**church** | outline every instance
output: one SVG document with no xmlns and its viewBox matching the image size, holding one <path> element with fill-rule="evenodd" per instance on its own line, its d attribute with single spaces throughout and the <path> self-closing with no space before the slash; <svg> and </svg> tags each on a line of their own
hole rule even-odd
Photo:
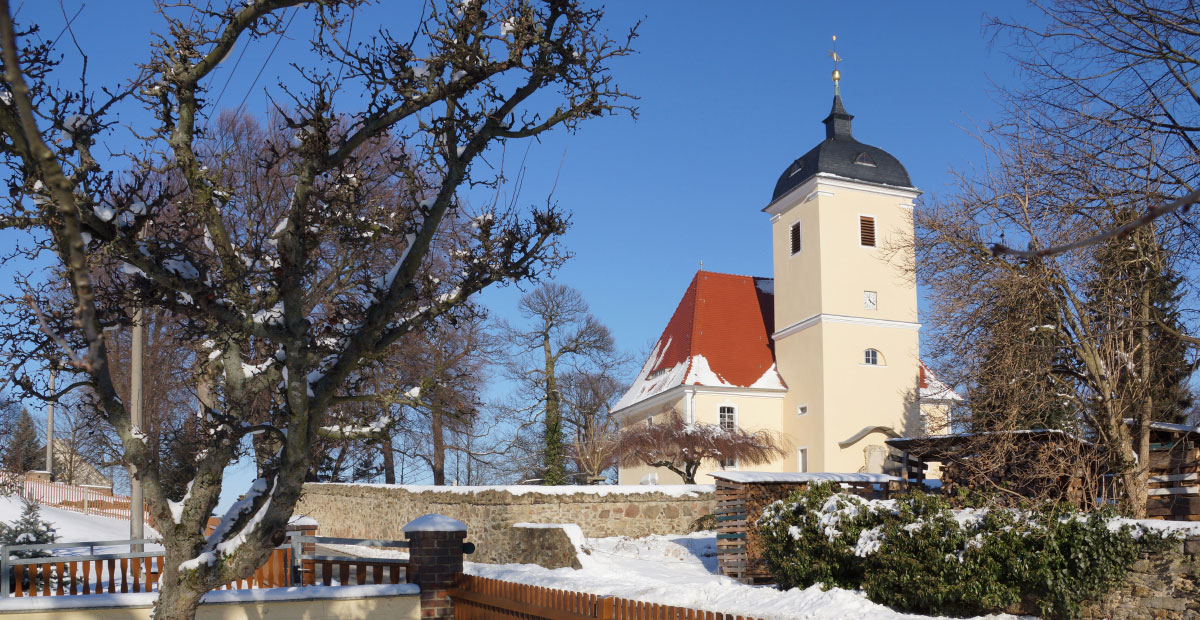
<svg viewBox="0 0 1200 620">
<path fill-rule="evenodd" d="M 914 201 L 919 195 L 903 165 L 887 151 L 856 141 L 838 87 L 839 73 L 834 71 L 835 97 L 825 124 L 825 139 L 785 168 L 764 211 L 770 223 L 774 278 L 698 271 L 630 388 L 613 407 L 621 428 L 658 421 L 676 412 L 687 422 L 776 433 L 788 447 L 783 459 L 746 469 L 768 472 L 885 472 L 888 450 L 883 440 L 947 431 L 951 406 L 960 397 L 938 381 L 919 360 L 919 329 L 916 286 L 911 273 Z M 619 484 L 675 484 L 680 477 L 662 468 L 621 467 Z M 703 464 L 695 481 L 710 484 L 712 471 L 740 469 L 735 461 Z"/>
</svg>

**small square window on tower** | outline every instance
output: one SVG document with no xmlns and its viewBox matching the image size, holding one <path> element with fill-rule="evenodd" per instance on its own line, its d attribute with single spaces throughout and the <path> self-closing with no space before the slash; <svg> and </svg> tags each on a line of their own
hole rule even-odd
<svg viewBox="0 0 1200 620">
<path fill-rule="evenodd" d="M 804 416 L 808 414 L 809 407 L 807 403 L 803 404 L 797 405 L 797 416 Z"/>
<path fill-rule="evenodd" d="M 860 216 L 860 245 L 866 247 L 876 247 L 875 221 L 874 217 L 868 216 Z"/>
<path fill-rule="evenodd" d="M 792 256 L 800 253 L 802 245 L 801 242 L 801 223 L 798 221 L 792 224 L 790 228 L 790 250 Z"/>
</svg>

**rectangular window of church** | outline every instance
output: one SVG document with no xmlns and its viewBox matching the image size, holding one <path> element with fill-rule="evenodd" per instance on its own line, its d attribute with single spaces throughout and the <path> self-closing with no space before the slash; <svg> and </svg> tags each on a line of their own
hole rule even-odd
<svg viewBox="0 0 1200 620">
<path fill-rule="evenodd" d="M 736 427 L 735 408 L 731 406 L 721 406 L 719 409 L 719 425 L 724 430 L 734 430 Z"/>
<path fill-rule="evenodd" d="M 864 291 L 864 310 L 869 310 L 873 311 L 878 309 L 878 295 L 876 291 Z"/>
<path fill-rule="evenodd" d="M 860 245 L 866 247 L 876 247 L 875 222 L 874 217 L 868 216 L 860 216 Z"/>
<path fill-rule="evenodd" d="M 800 253 L 802 245 L 801 242 L 801 223 L 798 221 L 791 225 L 790 230 L 790 249 L 792 256 Z"/>
<path fill-rule="evenodd" d="M 720 406 L 718 419 L 720 428 L 727 431 L 736 429 L 736 415 L 734 406 Z M 736 459 L 720 459 L 720 467 L 723 469 L 731 469 L 737 467 Z"/>
<path fill-rule="evenodd" d="M 798 448 L 797 456 L 798 458 L 797 471 L 801 473 L 808 473 L 808 448 L 806 447 Z"/>
</svg>

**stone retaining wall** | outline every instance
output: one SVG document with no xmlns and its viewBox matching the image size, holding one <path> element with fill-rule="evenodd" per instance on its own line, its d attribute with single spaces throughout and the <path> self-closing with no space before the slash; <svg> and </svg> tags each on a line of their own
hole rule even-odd
<svg viewBox="0 0 1200 620">
<path fill-rule="evenodd" d="M 716 510 L 712 485 L 664 486 L 551 487 L 550 491 L 538 492 L 539 487 L 444 487 L 310 483 L 305 486 L 295 514 L 314 517 L 320 524 L 320 535 L 328 536 L 385 539 L 402 539 L 402 527 L 414 518 L 431 513 L 442 514 L 465 522 L 468 527 L 468 540 L 476 544 L 476 553 L 467 559 L 478 562 L 499 563 L 515 561 L 499 550 L 512 548 L 512 525 L 516 523 L 576 523 L 586 537 L 626 536 L 639 537 L 654 534 L 679 534 L 689 532 L 695 520 Z"/>
<path fill-rule="evenodd" d="M 1083 610 L 1080 617 L 1086 619 L 1134 620 L 1167 618 L 1185 620 L 1200 620 L 1200 536 L 1192 536 L 1186 539 L 1173 542 L 1167 550 L 1144 554 L 1135 564 L 1123 583 L 1102 601 Z"/>
</svg>

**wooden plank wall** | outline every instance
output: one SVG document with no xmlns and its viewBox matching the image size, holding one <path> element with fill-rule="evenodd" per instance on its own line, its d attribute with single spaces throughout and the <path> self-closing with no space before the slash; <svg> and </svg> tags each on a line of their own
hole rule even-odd
<svg viewBox="0 0 1200 620">
<path fill-rule="evenodd" d="M 1152 450 L 1150 460 L 1150 474 L 1147 504 L 1147 517 L 1154 519 L 1200 521 L 1200 447 L 1185 438 Z"/>
</svg>

